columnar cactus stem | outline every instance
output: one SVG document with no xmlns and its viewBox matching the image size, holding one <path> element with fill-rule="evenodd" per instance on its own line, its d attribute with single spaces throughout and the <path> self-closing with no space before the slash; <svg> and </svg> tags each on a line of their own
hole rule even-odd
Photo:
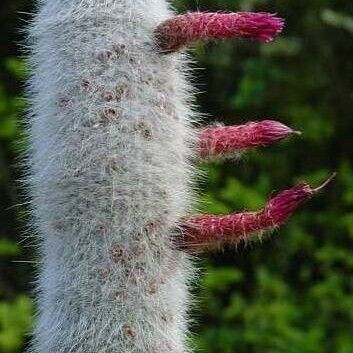
<svg viewBox="0 0 353 353">
<path fill-rule="evenodd" d="M 284 22 L 270 14 L 189 14 L 174 18 L 165 0 L 41 0 L 39 11 L 30 29 L 31 65 L 33 74 L 30 83 L 31 114 L 28 125 L 32 143 L 28 156 L 30 172 L 29 180 L 34 219 L 33 224 L 40 242 L 41 265 L 38 278 L 38 320 L 30 353 L 180 353 L 190 351 L 186 345 L 189 300 L 188 287 L 194 272 L 189 256 L 175 240 L 180 238 L 180 228 L 189 229 L 184 243 L 214 241 L 218 231 L 232 240 L 240 233 L 239 224 L 248 232 L 282 223 L 298 204 L 312 194 L 312 189 L 303 185 L 278 197 L 259 215 L 248 215 L 241 221 L 233 215 L 221 221 L 213 218 L 190 218 L 183 228 L 182 222 L 190 212 L 193 195 L 191 186 L 195 144 L 202 157 L 217 154 L 226 154 L 240 148 L 273 142 L 291 134 L 291 130 L 276 122 L 253 123 L 242 127 L 201 130 L 200 135 L 190 124 L 197 119 L 190 106 L 193 90 L 184 78 L 184 56 L 166 54 L 199 39 L 237 37 L 254 38 L 267 41 L 279 33 Z M 199 222 L 201 230 L 194 227 Z"/>
<path fill-rule="evenodd" d="M 207 127 L 200 129 L 198 133 L 199 141 L 199 154 L 201 158 L 227 157 L 235 155 L 245 149 L 260 146 L 267 146 L 285 138 L 293 134 L 299 134 L 299 132 L 295 131 L 284 125 L 276 121 L 268 120 L 257 122 L 251 122 L 244 125 L 234 126 L 227 126 Z"/>
<path fill-rule="evenodd" d="M 186 353 L 188 296 L 187 286 L 193 271 L 187 255 L 177 250 L 171 241 L 179 219 L 189 211 L 191 168 L 187 162 L 192 154 L 190 137 L 194 136 L 189 123 L 193 115 L 186 102 L 190 100 L 190 88 L 183 78 L 182 65 L 177 58 L 161 55 L 155 50 L 153 32 L 157 25 L 172 15 L 164 0 L 105 0 L 43 0 L 30 31 L 32 72 L 31 89 L 32 114 L 29 124 L 32 146 L 29 158 L 31 166 L 31 185 L 36 229 L 41 241 L 42 264 L 38 282 L 39 317 L 31 352 L 40 353 L 128 353 Z"/>
</svg>

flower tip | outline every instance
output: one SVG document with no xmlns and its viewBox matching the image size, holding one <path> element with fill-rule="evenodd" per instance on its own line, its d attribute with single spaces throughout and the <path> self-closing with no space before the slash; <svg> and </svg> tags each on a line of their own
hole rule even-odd
<svg viewBox="0 0 353 353">
<path fill-rule="evenodd" d="M 277 139 L 282 139 L 288 137 L 292 135 L 299 135 L 302 133 L 299 131 L 293 130 L 293 129 L 282 123 L 275 120 L 265 120 L 261 123 L 265 131 L 270 135 L 276 138 Z"/>
<path fill-rule="evenodd" d="M 278 17 L 274 14 L 270 14 L 267 18 L 265 22 L 266 22 L 266 26 L 264 27 L 267 27 L 265 33 L 262 34 L 259 39 L 264 42 L 270 42 L 283 31 L 285 24 L 285 20 L 279 17 Z"/>
</svg>

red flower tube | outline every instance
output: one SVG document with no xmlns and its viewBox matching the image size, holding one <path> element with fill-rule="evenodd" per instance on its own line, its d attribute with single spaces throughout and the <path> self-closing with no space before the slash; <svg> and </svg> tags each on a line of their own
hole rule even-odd
<svg viewBox="0 0 353 353">
<path fill-rule="evenodd" d="M 201 158 L 210 158 L 218 156 L 228 156 L 247 148 L 259 146 L 266 146 L 283 139 L 293 134 L 297 134 L 299 133 L 276 121 L 270 120 L 266 120 L 258 122 L 251 122 L 244 125 L 234 126 L 206 127 L 199 130 L 199 154 Z"/>
<path fill-rule="evenodd" d="M 317 192 L 326 186 L 335 176 L 335 173 L 323 184 L 319 187 L 315 189 L 304 183 L 300 184 L 282 192 L 270 199 L 265 208 L 258 212 L 248 212 L 236 213 L 224 216 L 204 215 L 200 215 L 192 216 L 183 223 L 182 228 L 183 237 L 180 240 L 179 247 L 186 248 L 192 250 L 196 250 L 215 245 L 218 243 L 231 242 L 236 243 L 249 238 L 256 233 L 276 228 L 285 222 L 294 212 L 300 205 L 307 201 Z"/>
<path fill-rule="evenodd" d="M 196 41 L 203 40 L 234 38 L 246 38 L 259 40 L 263 42 L 270 41 L 281 32 L 284 26 L 284 20 L 268 13 L 239 12 L 235 13 L 210 13 L 196 12 L 177 16 L 167 20 L 158 26 L 155 32 L 156 38 L 156 42 L 161 51 L 167 53 L 173 52 Z"/>
</svg>

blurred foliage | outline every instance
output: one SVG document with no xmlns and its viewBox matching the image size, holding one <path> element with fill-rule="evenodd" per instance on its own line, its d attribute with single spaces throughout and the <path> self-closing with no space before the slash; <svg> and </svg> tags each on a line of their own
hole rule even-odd
<svg viewBox="0 0 353 353">
<path fill-rule="evenodd" d="M 19 295 L 13 303 L 9 302 L 0 302 L 0 350 L 3 352 L 18 352 L 22 347 L 23 338 L 31 324 L 32 304 L 28 297 Z"/>
<path fill-rule="evenodd" d="M 279 39 L 266 45 L 235 40 L 196 46 L 192 52 L 202 70 L 195 70 L 195 83 L 199 90 L 198 101 L 202 111 L 209 114 L 209 121 L 220 120 L 227 124 L 237 124 L 248 120 L 274 117 L 303 132 L 302 136 L 269 148 L 250 152 L 240 160 L 201 166 L 207 176 L 200 181 L 201 198 L 198 207 L 203 212 L 224 213 L 239 209 L 256 209 L 262 206 L 271 193 L 303 180 L 317 185 L 332 171 L 338 171 L 337 180 L 271 237 L 259 243 L 252 243 L 205 257 L 201 262 L 203 274 L 194 294 L 196 298 L 193 346 L 196 352 L 215 353 L 353 353 L 353 347 L 353 119 L 353 2 L 344 0 L 176 0 L 175 4 L 179 11 L 194 10 L 256 10 L 276 12 L 287 19 L 287 27 Z M 23 144 L 20 123 L 25 105 L 21 99 L 25 74 L 16 43 L 23 39 L 18 30 L 27 18 L 25 14 L 18 16 L 17 11 L 30 12 L 33 2 L 21 0 L 6 0 L 0 3 L 1 34 L 0 47 L 0 341 L 0 353 L 19 353 L 27 340 L 26 333 L 31 325 L 32 305 L 28 298 L 34 271 L 31 264 L 34 259 L 30 241 L 22 238 L 26 224 L 26 206 L 22 205 L 16 180 L 21 178 L 21 168 L 17 166 L 19 145 Z"/>
<path fill-rule="evenodd" d="M 21 126 L 19 121 L 24 111 L 24 101 L 7 87 L 5 80 L 0 82 L 0 196 L 0 263 L 1 267 L 0 276 L 0 352 L 7 353 L 13 353 L 20 352 L 23 347 L 25 336 L 32 322 L 32 303 L 28 296 L 22 293 L 24 287 L 29 286 L 24 281 L 29 281 L 28 270 L 23 268 L 13 260 L 18 261 L 23 253 L 22 247 L 15 241 L 19 239 L 19 228 L 23 225 L 20 216 L 23 211 L 19 208 L 10 209 L 15 206 L 17 197 L 14 182 L 19 171 L 14 166 L 14 162 L 17 158 L 20 142 L 24 140 L 21 136 Z M 4 73 L 13 79 L 21 81 L 25 79 L 24 67 L 22 61 L 14 57 L 3 58 L 1 67 Z"/>
</svg>

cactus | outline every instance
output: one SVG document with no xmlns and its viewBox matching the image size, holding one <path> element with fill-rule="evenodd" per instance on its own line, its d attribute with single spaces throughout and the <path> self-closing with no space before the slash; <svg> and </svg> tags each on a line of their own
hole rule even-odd
<svg viewBox="0 0 353 353">
<path fill-rule="evenodd" d="M 275 121 L 260 121 L 236 127 L 194 127 L 199 119 L 193 107 L 193 89 L 188 82 L 187 58 L 182 49 L 196 41 L 236 37 L 269 41 L 282 30 L 283 21 L 273 15 L 261 13 L 210 14 L 199 13 L 174 16 L 165 0 L 40 0 L 38 12 L 29 29 L 30 62 L 32 73 L 29 89 L 31 108 L 28 124 L 31 146 L 28 156 L 30 194 L 32 201 L 33 225 L 38 238 L 41 261 L 37 282 L 38 318 L 30 353 L 167 352 L 174 353 L 188 352 L 188 313 L 190 302 L 189 286 L 195 275 L 192 252 L 195 244 L 204 248 L 216 242 L 239 241 L 284 222 L 299 204 L 308 199 L 315 192 L 308 185 L 301 185 L 278 196 L 260 213 L 237 214 L 220 218 L 212 216 L 192 216 L 194 163 L 200 159 L 231 156 L 250 147 L 268 145 L 296 132 Z"/>
</svg>

